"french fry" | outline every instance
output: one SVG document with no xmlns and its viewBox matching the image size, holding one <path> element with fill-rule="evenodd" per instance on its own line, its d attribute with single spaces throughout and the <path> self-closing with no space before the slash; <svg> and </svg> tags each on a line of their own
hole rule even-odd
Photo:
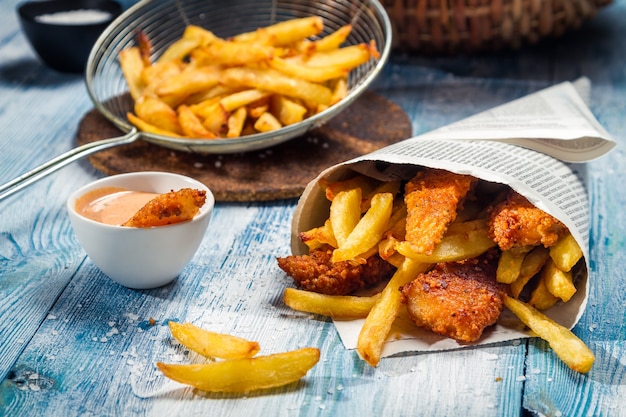
<svg viewBox="0 0 626 417">
<path fill-rule="evenodd" d="M 499 259 L 496 274 L 496 278 L 497 282 L 508 284 L 512 283 L 519 277 L 524 258 L 526 254 L 532 248 L 528 247 L 524 247 L 523 249 L 517 250 L 510 250 L 502 252 L 502 253 Z"/>
<path fill-rule="evenodd" d="M 377 57 L 378 53 L 375 47 L 369 44 L 362 43 L 364 44 L 353 45 L 342 48 L 324 52 L 319 52 L 311 55 L 306 61 L 306 66 L 311 68 L 328 67 L 354 68 L 366 62 L 373 57 Z"/>
<path fill-rule="evenodd" d="M 338 248 L 334 250 L 331 258 L 334 263 L 351 259 L 375 247 L 382 238 L 383 234 L 387 228 L 392 211 L 393 195 L 390 193 L 380 193 L 372 196 L 371 206 L 347 237 L 343 245 L 339 244 Z M 333 224 L 333 230 L 336 232 Z"/>
<path fill-rule="evenodd" d="M 274 56 L 274 51 L 272 47 L 259 44 L 249 44 L 230 41 L 216 38 L 206 46 L 196 51 L 194 57 L 198 60 L 200 65 L 209 65 L 216 64 L 230 66 L 236 66 L 270 60 Z"/>
<path fill-rule="evenodd" d="M 322 180 L 319 185 L 324 188 L 326 197 L 331 202 L 339 192 L 351 189 L 358 188 L 362 189 L 362 194 L 368 195 L 380 184 L 363 175 L 358 175 L 348 179 L 329 183 Z"/>
<path fill-rule="evenodd" d="M 154 91 L 160 96 L 177 95 L 188 96 L 214 86 L 221 82 L 221 72 L 219 68 L 211 66 L 191 69 L 172 76 L 162 82 Z"/>
<path fill-rule="evenodd" d="M 225 111 L 230 112 L 240 107 L 243 107 L 268 96 L 269 93 L 261 90 L 255 89 L 250 89 L 233 93 L 221 99 L 220 102 Z"/>
<path fill-rule="evenodd" d="M 303 40 L 297 44 L 296 49 L 306 54 L 310 54 L 314 52 L 320 52 L 338 49 L 345 41 L 351 32 L 352 30 L 352 25 L 344 25 L 337 30 L 326 36 L 320 39 L 315 41 Z"/>
<path fill-rule="evenodd" d="M 286 305 L 294 310 L 322 315 L 331 317 L 335 319 L 345 319 L 366 317 L 373 306 L 380 296 L 380 294 L 376 294 L 372 296 L 350 296 L 328 295 L 290 288 L 286 288 L 283 294 L 283 300 Z"/>
<path fill-rule="evenodd" d="M 217 135 L 207 129 L 189 107 L 185 105 L 181 105 L 177 107 L 178 120 L 183 134 L 188 137 L 197 138 L 206 138 L 210 139 L 218 137 Z"/>
<path fill-rule="evenodd" d="M 566 328 L 555 322 L 531 306 L 523 302 L 508 296 L 504 295 L 504 302 L 507 308 L 513 312 L 528 328 L 548 343 L 558 357 L 569 367 L 573 370 L 580 373 L 588 373 L 595 361 L 595 357 L 592 351 L 572 332 Z"/>
<path fill-rule="evenodd" d="M 244 107 L 240 107 L 233 113 L 228 117 L 227 125 L 228 131 L 226 136 L 229 138 L 235 138 L 240 136 L 246 121 L 247 113 L 247 109 Z"/>
<path fill-rule="evenodd" d="M 317 227 L 301 233 L 299 235 L 300 240 L 308 246 L 309 250 L 312 250 L 320 247 L 324 245 L 329 245 L 336 249 L 338 245 L 332 228 L 330 219 L 325 221 L 324 226 Z"/>
<path fill-rule="evenodd" d="M 340 191 L 331 202 L 329 218 L 330 222 L 330 226 L 332 230 L 337 243 L 335 247 L 341 247 L 345 246 L 348 237 L 361 218 L 361 205 L 362 193 L 361 188 L 355 188 L 344 191 Z"/>
<path fill-rule="evenodd" d="M 192 386 L 202 391 L 215 392 L 243 393 L 287 385 L 300 379 L 319 361 L 320 351 L 315 348 L 303 348 L 297 350 L 252 358 L 234 359 L 204 364 L 168 364 L 157 362 L 157 366 L 165 376 L 178 382 Z"/>
<path fill-rule="evenodd" d="M 136 116 L 132 113 L 128 112 L 127 115 L 128 120 L 136 127 L 140 130 L 148 133 L 152 133 L 162 135 L 176 137 L 182 137 L 179 135 L 175 134 L 170 131 L 160 128 L 151 124 Z"/>
<path fill-rule="evenodd" d="M 260 349 L 258 342 L 251 341 L 238 337 L 227 334 L 212 332 L 198 327 L 190 323 L 181 323 L 169 321 L 168 324 L 173 337 L 189 349 L 207 358 L 235 359 L 244 358 L 250 358 L 256 355 Z"/>
<path fill-rule="evenodd" d="M 348 84 L 347 77 L 343 77 L 336 80 L 332 88 L 332 92 L 331 105 L 339 102 L 348 95 Z"/>
<path fill-rule="evenodd" d="M 330 104 L 332 97 L 332 91 L 326 86 L 300 79 L 291 78 L 275 70 L 269 69 L 242 67 L 233 67 L 224 70 L 220 79 L 223 84 L 235 86 L 242 85 L 253 88 L 263 89 L 275 93 L 284 95 L 289 97 L 301 99 L 308 103 L 311 108 L 319 104 Z"/>
<path fill-rule="evenodd" d="M 357 345 L 357 349 L 360 355 L 366 362 L 372 366 L 377 366 L 380 360 L 382 350 L 390 330 L 400 310 L 401 304 L 401 295 L 398 288 L 414 279 L 420 273 L 425 271 L 430 266 L 407 258 L 395 273 L 383 290 L 379 298 L 371 309 L 359 334 Z"/>
<path fill-rule="evenodd" d="M 180 62 L 190 54 L 192 50 L 202 45 L 202 37 L 187 37 L 183 36 L 183 37 L 170 44 L 160 57 L 157 59 L 156 63 L 162 63 L 170 61 Z"/>
<path fill-rule="evenodd" d="M 231 115 L 227 112 L 226 112 L 219 102 L 214 102 L 212 105 L 200 108 L 196 111 L 203 118 L 203 125 L 210 131 L 218 135 L 218 136 L 225 130 L 227 130 L 228 124 L 228 119 Z"/>
<path fill-rule="evenodd" d="M 551 294 L 559 298 L 565 302 L 569 301 L 576 292 L 576 288 L 574 284 L 571 271 L 561 271 L 558 267 L 550 257 L 541 272 L 542 279 L 545 280 L 546 286 Z"/>
<path fill-rule="evenodd" d="M 138 47 L 132 47 L 121 51 L 120 50 L 119 57 L 120 67 L 127 83 L 131 97 L 136 101 L 142 94 L 143 87 L 142 78 L 142 74 L 145 67 Z"/>
<path fill-rule="evenodd" d="M 335 66 L 317 67 L 312 68 L 302 64 L 296 63 L 292 61 L 278 57 L 274 57 L 268 62 L 270 67 L 290 77 L 297 77 L 308 81 L 320 83 L 330 80 L 342 77 L 349 73 L 352 69 L 352 67 Z"/>
<path fill-rule="evenodd" d="M 465 226 L 467 230 L 463 233 L 450 233 L 446 234 L 430 255 L 423 254 L 415 252 L 408 241 L 400 241 L 396 246 L 396 250 L 403 255 L 416 261 L 426 263 L 450 262 L 477 257 L 496 245 L 492 240 L 487 237 L 486 230 L 486 224 L 483 220 L 476 222 L 470 222 L 455 224 L 453 225 L 458 229 Z M 478 227 L 482 223 L 484 227 Z M 452 224 L 451 229 L 455 230 Z"/>
<path fill-rule="evenodd" d="M 541 246 L 537 246 L 526 255 L 522 264 L 518 278 L 514 282 L 510 284 L 511 294 L 518 299 L 522 291 L 531 278 L 537 274 L 542 268 L 548 259 L 549 257 L 549 250 Z"/>
<path fill-rule="evenodd" d="M 566 272 L 571 270 L 572 267 L 582 258 L 583 254 L 581 249 L 572 235 L 569 233 L 560 238 L 554 246 L 550 247 L 550 256 L 559 269 Z"/>
<path fill-rule="evenodd" d="M 282 126 L 278 120 L 272 114 L 268 112 L 263 112 L 258 118 L 254 124 L 255 129 L 260 132 L 266 132 L 274 130 L 280 129 Z"/>
<path fill-rule="evenodd" d="M 157 98 L 142 96 L 135 103 L 134 109 L 137 116 L 146 122 L 159 128 L 178 135 L 182 134 L 181 127 L 176 112 L 168 105 L 161 100 Z"/>
<path fill-rule="evenodd" d="M 273 95 L 271 99 L 271 108 L 273 109 L 272 113 L 276 115 L 277 119 L 285 126 L 297 123 L 301 121 L 305 118 L 307 111 L 306 107 L 301 105 L 293 100 L 287 98 L 281 95 Z"/>
<path fill-rule="evenodd" d="M 298 42 L 306 38 L 316 35 L 322 31 L 324 26 L 323 21 L 320 17 L 314 16 L 289 20 L 268 26 L 259 31 L 243 33 L 234 37 L 233 41 L 240 42 L 252 43 L 261 41 L 265 39 L 271 39 L 273 45 L 280 46 L 284 46 Z"/>
<path fill-rule="evenodd" d="M 559 299 L 550 292 L 546 284 L 546 279 L 542 276 L 541 276 L 534 290 L 532 292 L 528 304 L 541 311 L 549 309 L 557 303 Z"/>
<path fill-rule="evenodd" d="M 210 31 L 196 25 L 188 25 L 185 29 L 183 34 L 183 38 L 187 39 L 191 39 L 196 38 L 200 39 L 200 44 L 204 46 L 217 38 L 217 36 Z"/>
</svg>

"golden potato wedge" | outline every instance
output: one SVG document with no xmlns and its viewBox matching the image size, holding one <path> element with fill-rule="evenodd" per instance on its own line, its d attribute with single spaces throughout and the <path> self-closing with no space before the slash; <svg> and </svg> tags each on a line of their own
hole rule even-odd
<svg viewBox="0 0 626 417">
<path fill-rule="evenodd" d="M 595 361 L 595 357 L 592 351 L 572 332 L 563 326 L 555 322 L 528 304 L 505 295 L 504 300 L 506 307 L 510 310 L 531 330 L 540 337 L 547 342 L 559 358 L 569 367 L 576 372 L 585 373 L 589 372 Z"/>
<path fill-rule="evenodd" d="M 243 393 L 282 386 L 300 380 L 319 361 L 320 353 L 319 349 L 309 347 L 287 352 L 251 358 L 234 359 L 204 364 L 167 364 L 157 361 L 157 366 L 165 376 L 178 382 L 192 386 L 202 391 L 213 392 Z"/>
<path fill-rule="evenodd" d="M 172 336 L 189 349 L 207 358 L 233 359 L 254 357 L 260 350 L 259 342 L 249 341 L 245 339 L 227 334 L 212 332 L 201 328 L 189 323 L 181 323 L 170 321 L 168 323 Z"/>
</svg>

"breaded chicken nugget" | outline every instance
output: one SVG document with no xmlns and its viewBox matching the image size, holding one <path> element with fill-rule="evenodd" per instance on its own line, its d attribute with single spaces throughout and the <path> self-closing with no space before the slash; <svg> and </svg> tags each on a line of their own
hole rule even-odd
<svg viewBox="0 0 626 417">
<path fill-rule="evenodd" d="M 457 217 L 457 210 L 461 208 L 465 197 L 478 179 L 468 175 L 462 175 L 438 169 L 423 169 L 405 186 L 405 201 L 407 208 L 406 239 L 410 244 L 412 249 L 418 253 L 431 254 L 437 244 L 441 241 L 449 225 Z"/>
<path fill-rule="evenodd" d="M 415 280 L 401 287 L 402 301 L 407 307 L 409 315 L 416 325 L 423 327 L 435 333 L 449 337 L 462 342 L 473 342 L 480 338 L 485 328 L 495 323 L 501 314 L 503 307 L 503 301 L 500 293 L 502 289 L 496 282 L 495 276 L 496 264 L 493 255 L 459 262 L 437 264 L 431 271 L 419 275 Z"/>
<path fill-rule="evenodd" d="M 331 295 L 348 295 L 357 290 L 370 287 L 390 278 L 395 269 L 392 265 L 383 260 L 377 255 L 369 257 L 366 263 L 357 263 L 349 261 L 331 262 L 332 248 L 321 248 L 312 251 L 307 255 L 277 258 L 279 267 L 294 279 L 295 283 L 303 289 L 314 292 Z"/>
<path fill-rule="evenodd" d="M 535 207 L 524 197 L 511 189 L 504 201 L 490 208 L 488 213 L 489 237 L 504 251 L 517 247 L 542 245 L 546 247 L 554 245 L 557 241 L 567 230 L 564 224 L 552 216 L 540 209 Z"/>
</svg>

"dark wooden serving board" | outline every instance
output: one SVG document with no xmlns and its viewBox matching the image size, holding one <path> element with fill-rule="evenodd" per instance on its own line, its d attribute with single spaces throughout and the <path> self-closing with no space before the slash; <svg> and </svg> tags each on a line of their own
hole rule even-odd
<svg viewBox="0 0 626 417">
<path fill-rule="evenodd" d="M 375 150 L 411 136 L 412 128 L 410 119 L 398 105 L 372 92 L 366 92 L 341 113 L 324 125 L 300 137 L 267 149 L 245 153 L 214 155 L 202 155 L 173 150 L 141 141 L 104 150 L 89 157 L 89 161 L 95 168 L 108 175 L 131 172 L 156 170 L 173 172 L 189 176 L 202 182 L 212 190 L 217 201 L 241 202 L 274 200 L 299 197 L 306 185 L 324 169 L 338 163 Z M 86 114 L 80 122 L 77 135 L 78 145 L 121 135 L 116 127 L 94 109 Z"/>
</svg>

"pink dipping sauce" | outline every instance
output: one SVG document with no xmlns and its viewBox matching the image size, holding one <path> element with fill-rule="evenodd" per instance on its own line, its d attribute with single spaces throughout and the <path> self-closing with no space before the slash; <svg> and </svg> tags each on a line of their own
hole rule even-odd
<svg viewBox="0 0 626 417">
<path fill-rule="evenodd" d="M 102 223 L 112 225 L 120 225 L 129 219 L 150 200 L 159 194 L 146 192 L 132 191 L 117 187 L 104 187 L 99 189 L 93 190 L 83 195 L 76 200 L 75 207 L 76 211 L 81 215 L 92 220 Z"/>
</svg>

